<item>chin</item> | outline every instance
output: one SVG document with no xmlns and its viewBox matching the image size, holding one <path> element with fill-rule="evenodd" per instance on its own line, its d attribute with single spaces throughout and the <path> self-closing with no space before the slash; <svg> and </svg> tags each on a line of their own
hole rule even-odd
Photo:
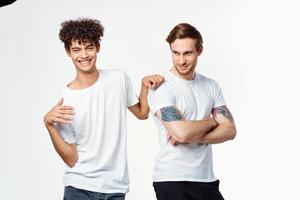
<svg viewBox="0 0 300 200">
<path fill-rule="evenodd" d="M 89 73 L 89 72 L 93 72 L 95 70 L 94 67 L 89 67 L 85 66 L 85 67 L 80 66 L 80 67 L 77 68 L 82 72 Z"/>
<path fill-rule="evenodd" d="M 182 75 L 187 75 L 191 73 L 193 71 L 190 69 L 184 69 L 186 70 L 177 69 L 177 72 Z"/>
</svg>

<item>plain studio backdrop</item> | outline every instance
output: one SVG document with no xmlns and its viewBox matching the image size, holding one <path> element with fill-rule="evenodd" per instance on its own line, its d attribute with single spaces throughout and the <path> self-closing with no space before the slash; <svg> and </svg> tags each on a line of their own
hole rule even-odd
<svg viewBox="0 0 300 200">
<path fill-rule="evenodd" d="M 178 23 L 187 22 L 198 28 L 204 38 L 204 50 L 198 61 L 197 71 L 216 80 L 221 86 L 228 106 L 234 116 L 238 132 L 235 140 L 213 146 L 215 175 L 221 180 L 220 189 L 226 200 L 281 199 L 300 199 L 299 190 L 299 109 L 299 51 L 300 45 L 299 6 L 297 1 L 236 0 L 222 1 L 213 0 L 159 1 L 147 0 L 142 2 L 137 0 L 118 1 L 86 0 L 61 1 L 55 0 L 47 1 L 19 0 L 12 5 L 0 8 L 0 93 L 0 198 L 12 200 L 22 199 L 29 200 L 53 200 L 62 199 L 63 191 L 62 179 L 64 164 L 54 150 L 48 134 L 43 124 L 43 116 L 54 104 L 63 86 L 74 78 L 75 70 L 71 61 L 66 55 L 62 44 L 57 37 L 61 21 L 83 17 L 100 18 L 105 30 L 97 63 L 99 69 L 120 69 L 128 73 L 138 95 L 142 77 L 154 73 L 164 74 L 172 65 L 170 51 L 165 39 L 170 30 Z M 158 134 L 152 118 L 145 121 L 138 121 L 128 112 L 128 153 L 130 180 L 130 191 L 126 199 L 131 200 L 155 200 L 152 184 L 152 170 L 155 154 L 158 148 Z M 112 126 L 118 123 L 111 121 Z"/>
</svg>

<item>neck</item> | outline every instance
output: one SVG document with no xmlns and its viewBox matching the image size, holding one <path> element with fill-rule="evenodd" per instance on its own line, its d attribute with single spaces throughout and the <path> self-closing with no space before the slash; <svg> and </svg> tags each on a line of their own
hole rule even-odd
<svg viewBox="0 0 300 200">
<path fill-rule="evenodd" d="M 69 88 L 74 89 L 82 89 L 87 88 L 93 85 L 98 79 L 99 75 L 99 71 L 96 69 L 91 72 L 85 73 L 81 73 L 77 71 L 76 79 L 69 84 Z"/>
</svg>

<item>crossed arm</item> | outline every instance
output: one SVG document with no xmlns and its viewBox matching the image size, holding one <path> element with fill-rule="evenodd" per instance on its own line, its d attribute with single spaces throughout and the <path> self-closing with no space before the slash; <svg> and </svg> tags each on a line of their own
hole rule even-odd
<svg viewBox="0 0 300 200">
<path fill-rule="evenodd" d="M 202 137 L 199 141 L 201 143 L 208 143 L 213 144 L 225 142 L 225 141 L 234 139 L 236 135 L 236 129 L 234 121 L 232 116 L 230 112 L 226 106 L 219 106 L 221 107 L 214 108 L 212 112 L 213 118 L 217 121 L 218 125 L 217 127 L 212 130 Z"/>
<path fill-rule="evenodd" d="M 181 143 L 209 143 L 211 144 L 224 142 L 234 138 L 236 134 L 236 130 L 232 116 L 230 112 L 225 105 L 223 106 L 215 108 L 212 110 L 213 117 L 207 117 L 201 120 L 184 120 L 181 114 L 178 109 L 174 106 L 170 106 L 159 109 L 156 114 L 166 128 L 168 132 L 168 138 L 172 144 Z"/>
</svg>

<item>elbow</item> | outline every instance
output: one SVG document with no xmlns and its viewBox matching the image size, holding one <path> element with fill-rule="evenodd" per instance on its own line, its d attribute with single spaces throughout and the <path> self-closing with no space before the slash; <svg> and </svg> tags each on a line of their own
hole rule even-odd
<svg viewBox="0 0 300 200">
<path fill-rule="evenodd" d="M 149 113 L 150 112 L 149 108 L 145 109 L 140 108 L 139 112 L 137 114 L 136 112 L 136 117 L 140 120 L 144 120 L 148 119 Z"/>
<path fill-rule="evenodd" d="M 174 129 L 169 132 L 170 134 L 177 142 L 182 143 L 189 143 L 191 139 L 191 138 L 187 136 L 189 135 L 184 132 L 186 131 L 178 127 Z"/>
<path fill-rule="evenodd" d="M 66 165 L 67 165 L 71 168 L 73 168 L 77 162 L 78 160 L 78 156 L 77 152 L 75 153 L 73 153 L 67 156 L 66 157 L 65 161 Z"/>
<path fill-rule="evenodd" d="M 75 165 L 77 161 L 70 161 L 68 162 L 65 163 L 69 166 L 67 167 L 73 168 Z"/>
<path fill-rule="evenodd" d="M 138 119 L 140 120 L 144 120 L 148 119 L 148 115 L 149 117 L 148 113 L 146 114 L 137 116 Z"/>
<path fill-rule="evenodd" d="M 233 126 L 232 130 L 231 130 L 229 135 L 228 136 L 229 139 L 231 140 L 235 139 L 237 132 L 236 128 L 234 127 Z"/>
<path fill-rule="evenodd" d="M 174 139 L 180 143 L 184 144 L 185 143 L 189 143 L 190 142 L 190 138 L 187 137 L 183 135 L 182 136 L 178 136 Z"/>
<path fill-rule="evenodd" d="M 76 158 L 72 159 L 69 159 L 64 162 L 71 168 L 73 168 L 77 162 L 78 159 Z"/>
</svg>

